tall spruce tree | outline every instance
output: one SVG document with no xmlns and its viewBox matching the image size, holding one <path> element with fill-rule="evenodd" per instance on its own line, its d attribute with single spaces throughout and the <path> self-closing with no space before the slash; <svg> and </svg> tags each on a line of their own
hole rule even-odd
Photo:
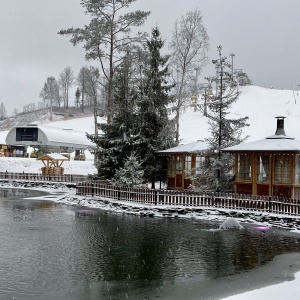
<svg viewBox="0 0 300 300">
<path fill-rule="evenodd" d="M 136 128 L 135 119 L 136 93 L 132 81 L 133 75 L 131 74 L 132 70 L 132 62 L 129 52 L 126 60 L 124 59 L 123 63 L 116 69 L 113 92 L 113 100 L 112 104 L 113 108 L 113 116 L 114 122 L 110 123 L 102 123 L 97 125 L 103 134 L 96 137 L 92 135 L 87 136 L 98 145 L 97 160 L 96 165 L 98 172 L 97 177 L 103 179 L 109 179 L 109 180 L 115 176 L 117 170 L 123 167 L 127 157 L 129 157 L 133 149 L 133 133 L 135 126 Z"/>
<path fill-rule="evenodd" d="M 132 52 L 127 54 L 127 59 L 117 68 L 114 79 L 113 98 L 112 107 L 114 108 L 112 113 L 113 123 L 99 124 L 99 129 L 104 133 L 96 138 L 93 135 L 87 136 L 98 145 L 99 150 L 97 154 L 98 158 L 96 166 L 98 171 L 98 178 L 107 179 L 111 180 L 115 176 L 117 172 L 123 168 L 127 158 L 131 155 L 132 152 L 136 153 L 137 159 L 142 162 L 143 178 L 145 182 L 151 182 L 153 188 L 155 181 L 164 179 L 166 175 L 166 163 L 165 159 L 157 155 L 157 151 L 168 148 L 174 145 L 174 127 L 171 121 L 169 121 L 166 106 L 170 101 L 170 97 L 167 92 L 173 87 L 167 84 L 167 80 L 169 73 L 166 64 L 168 60 L 168 56 L 161 56 L 160 52 L 164 43 L 161 39 L 159 30 L 156 27 L 152 32 L 152 38 L 146 42 L 148 56 L 140 55 L 139 59 L 144 62 L 133 60 L 131 56 Z M 136 76 L 137 70 L 141 76 Z M 136 65 L 143 66 L 137 69 Z M 144 60 L 146 56 L 148 59 Z"/>
<path fill-rule="evenodd" d="M 207 115 L 211 136 L 205 140 L 209 144 L 208 157 L 199 167 L 198 174 L 194 180 L 193 188 L 202 190 L 225 191 L 232 189 L 232 177 L 233 159 L 229 153 L 222 153 L 221 149 L 231 146 L 236 145 L 244 141 L 248 136 L 242 137 L 242 129 L 246 126 L 250 126 L 247 123 L 248 117 L 244 117 L 235 119 L 229 118 L 230 110 L 233 103 L 236 102 L 240 94 L 237 89 L 237 84 L 232 75 L 230 62 L 228 63 L 227 58 L 222 56 L 222 47 L 218 45 L 219 58 L 212 61 L 216 68 L 217 72 L 216 76 L 207 78 L 210 83 L 215 83 L 216 89 L 215 93 L 209 98 Z"/>
<path fill-rule="evenodd" d="M 161 38 L 159 29 L 157 27 L 152 30 L 151 39 L 147 41 L 147 48 L 149 52 L 149 61 L 143 70 L 140 85 L 140 96 L 138 100 L 138 130 L 137 134 L 138 138 L 136 149 L 143 163 L 144 173 L 145 180 L 152 183 L 152 189 L 155 185 L 155 181 L 164 179 L 166 172 L 166 164 L 163 158 L 157 155 L 157 151 L 168 148 L 174 145 L 174 128 L 168 118 L 166 105 L 171 101 L 168 91 L 173 87 L 168 84 L 167 79 L 169 75 L 168 67 L 166 66 L 169 56 L 162 56 L 161 51 L 164 43 Z"/>
</svg>

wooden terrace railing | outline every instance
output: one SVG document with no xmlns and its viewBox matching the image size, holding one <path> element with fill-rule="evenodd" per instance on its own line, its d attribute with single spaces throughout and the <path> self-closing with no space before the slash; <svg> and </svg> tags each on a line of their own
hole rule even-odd
<svg viewBox="0 0 300 300">
<path fill-rule="evenodd" d="M 159 205 L 197 207 L 206 207 L 227 209 L 234 210 L 242 210 L 280 214 L 285 214 L 293 216 L 300 216 L 300 199 L 290 199 L 275 197 L 263 196 L 243 195 L 232 193 L 206 193 L 206 194 L 189 191 L 162 190 L 138 188 L 121 188 L 99 181 L 86 181 L 76 183 L 76 195 L 95 196 L 123 201 L 140 203 L 144 204 Z"/>
<path fill-rule="evenodd" d="M 17 180 L 39 181 L 43 181 L 64 182 L 72 182 L 76 183 L 77 182 L 81 182 L 85 180 L 87 180 L 87 176 L 83 175 L 72 174 L 56 175 L 53 174 L 49 175 L 45 175 L 38 173 L 20 173 L 4 172 L 0 172 L 0 179 Z"/>
</svg>

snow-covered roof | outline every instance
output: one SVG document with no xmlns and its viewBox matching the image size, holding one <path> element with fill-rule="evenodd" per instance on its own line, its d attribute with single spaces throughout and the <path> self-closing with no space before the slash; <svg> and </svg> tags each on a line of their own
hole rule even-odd
<svg viewBox="0 0 300 300">
<path fill-rule="evenodd" d="M 70 160 L 66 157 L 60 154 L 56 153 L 51 153 L 53 154 L 46 154 L 37 159 L 42 160 L 50 160 L 62 161 L 66 161 Z"/>
<path fill-rule="evenodd" d="M 204 150 L 208 149 L 208 145 L 203 141 L 199 140 L 199 141 L 182 145 L 179 145 L 175 147 L 165 150 L 159 151 L 159 153 L 165 153 L 163 154 L 174 153 L 195 153 L 200 152 Z"/>
<path fill-rule="evenodd" d="M 34 124 L 30 124 L 25 126 L 16 126 L 11 129 L 7 134 L 6 139 L 6 144 L 13 145 L 20 145 L 36 147 L 53 152 L 58 152 L 59 149 L 79 149 L 94 148 L 95 144 L 90 141 L 86 136 L 87 133 L 71 129 L 66 129 Z M 37 132 L 33 133 L 25 133 L 27 132 L 36 128 Z M 78 120 L 78 127 L 80 127 L 80 120 Z M 20 129 L 22 133 L 17 134 Z"/>
<path fill-rule="evenodd" d="M 222 151 L 229 152 L 255 151 L 264 151 L 275 152 L 277 151 L 300 152 L 300 141 L 293 138 L 285 134 L 284 125 L 284 121 L 285 117 L 280 116 L 276 117 L 277 121 L 277 128 L 275 134 L 264 139 L 248 143 L 238 145 L 222 149 Z"/>
<path fill-rule="evenodd" d="M 238 145 L 222 149 L 222 151 L 229 152 L 255 151 L 270 151 L 270 152 L 274 151 L 279 151 L 300 152 L 300 142 L 299 140 L 291 139 L 284 139 L 280 138 L 282 139 L 265 139 L 253 142 Z"/>
<path fill-rule="evenodd" d="M 281 127 L 277 127 L 275 135 L 270 136 L 262 140 L 252 142 L 238 145 L 222 149 L 222 151 L 229 152 L 252 151 L 268 151 L 272 152 L 281 151 L 297 152 L 300 151 L 300 141 L 295 139 L 292 137 L 286 135 L 284 129 L 283 125 L 283 121 L 284 117 L 276 117 L 279 119 L 278 121 Z"/>
<path fill-rule="evenodd" d="M 49 142 L 80 145 L 89 146 L 94 146 L 96 145 L 89 140 L 88 140 L 85 133 L 71 129 L 58 128 L 47 126 L 39 125 L 38 128 L 39 128 L 45 132 L 47 136 Z"/>
</svg>

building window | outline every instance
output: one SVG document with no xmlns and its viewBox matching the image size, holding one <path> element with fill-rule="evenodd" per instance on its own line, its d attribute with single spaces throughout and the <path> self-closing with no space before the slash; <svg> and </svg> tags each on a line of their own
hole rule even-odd
<svg viewBox="0 0 300 300">
<path fill-rule="evenodd" d="M 257 165 L 257 182 L 268 182 L 269 180 L 269 156 L 258 156 Z"/>
<path fill-rule="evenodd" d="M 16 141 L 37 141 L 38 139 L 38 128 L 16 128 Z"/>
<path fill-rule="evenodd" d="M 277 182 L 286 183 L 290 182 L 290 156 L 288 155 L 275 155 L 274 168 L 274 182 Z"/>
<path fill-rule="evenodd" d="M 294 191 L 294 199 L 300 199 L 300 188 L 295 188 Z"/>
<path fill-rule="evenodd" d="M 181 156 L 177 156 L 176 167 L 176 173 L 178 174 L 182 173 L 182 158 Z"/>
<path fill-rule="evenodd" d="M 168 162 L 168 176 L 175 176 L 175 160 L 174 156 L 170 156 L 172 157 L 169 157 Z"/>
<path fill-rule="evenodd" d="M 192 169 L 191 167 L 191 163 L 192 157 L 188 155 L 186 155 L 185 158 L 185 177 L 189 177 L 191 174 Z"/>
<path fill-rule="evenodd" d="M 238 170 L 237 179 L 241 181 L 246 181 L 251 180 L 251 160 L 249 155 L 245 154 L 246 155 L 240 154 L 238 156 Z"/>
<path fill-rule="evenodd" d="M 295 171 L 295 184 L 300 184 L 300 155 L 296 155 Z"/>
<path fill-rule="evenodd" d="M 205 162 L 205 157 L 203 156 L 196 156 L 195 174 L 199 174 L 202 172 L 200 171 L 203 166 L 204 160 Z"/>
</svg>

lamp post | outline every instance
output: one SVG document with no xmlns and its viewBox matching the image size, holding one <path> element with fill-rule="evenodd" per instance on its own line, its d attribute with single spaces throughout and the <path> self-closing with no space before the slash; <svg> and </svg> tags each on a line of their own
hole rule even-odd
<svg viewBox="0 0 300 300">
<path fill-rule="evenodd" d="M 206 116 L 207 116 L 207 90 L 211 90 L 211 84 L 209 83 L 201 83 L 200 86 L 203 91 L 204 88 L 204 104 L 203 115 Z"/>
<path fill-rule="evenodd" d="M 200 69 L 201 68 L 197 67 L 195 69 L 196 74 L 195 79 L 195 96 L 193 97 L 195 102 L 194 105 L 195 105 L 194 107 L 194 111 L 198 110 L 197 109 L 197 105 L 198 93 L 198 78 Z"/>
<path fill-rule="evenodd" d="M 235 56 L 236 55 L 232 53 L 228 54 L 231 56 L 231 63 L 232 77 L 232 81 L 233 79 L 233 59 Z"/>
</svg>

